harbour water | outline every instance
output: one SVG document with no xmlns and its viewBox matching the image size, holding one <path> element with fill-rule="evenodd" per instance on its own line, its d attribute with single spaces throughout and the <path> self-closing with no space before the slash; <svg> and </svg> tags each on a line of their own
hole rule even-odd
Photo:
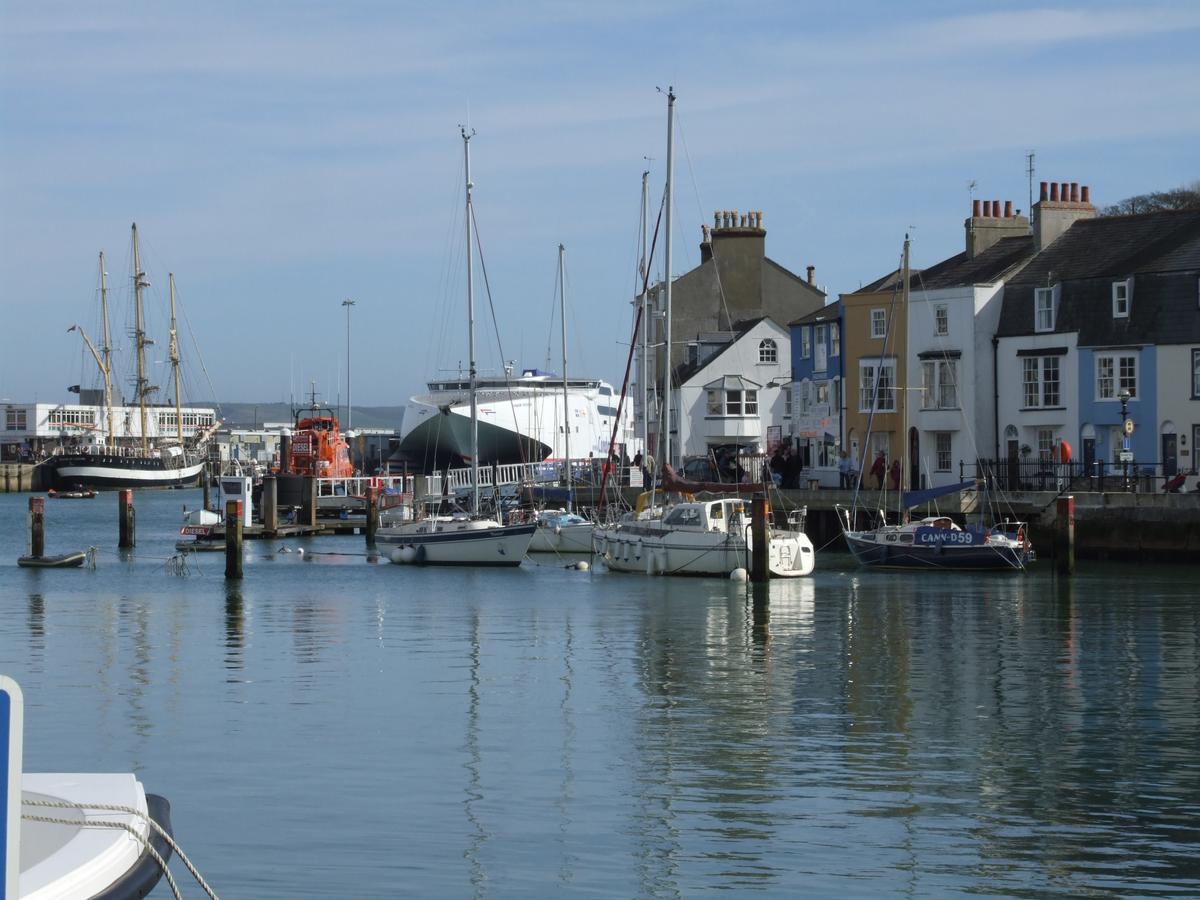
<svg viewBox="0 0 1200 900">
<path fill-rule="evenodd" d="M 551 558 L 510 571 L 420 569 L 372 562 L 360 537 L 248 543 L 244 581 L 227 584 L 220 553 L 192 557 L 183 576 L 169 566 L 182 506 L 198 506 L 199 491 L 137 494 L 137 550 L 118 553 L 116 495 L 46 503 L 46 553 L 98 547 L 96 570 L 26 571 L 14 563 L 25 550 L 25 495 L 0 495 L 0 671 L 19 680 L 26 696 L 26 769 L 49 771 L 136 771 L 148 789 L 170 799 L 177 838 L 223 897 L 674 897 L 724 889 L 731 896 L 1200 896 L 1200 583 L 1194 566 L 1152 567 L 1083 562 L 1075 579 L 1057 582 L 1046 563 L 1025 575 L 861 572 L 846 557 L 821 553 L 813 578 L 773 582 L 763 594 L 723 580 L 670 579 L 567 570 Z"/>
</svg>

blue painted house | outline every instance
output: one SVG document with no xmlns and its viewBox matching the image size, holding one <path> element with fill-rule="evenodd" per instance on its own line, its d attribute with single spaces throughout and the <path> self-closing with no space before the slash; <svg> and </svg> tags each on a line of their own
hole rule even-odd
<svg viewBox="0 0 1200 900">
<path fill-rule="evenodd" d="M 842 349 L 842 307 L 840 299 L 790 323 L 792 382 L 792 442 L 800 456 L 807 477 L 819 480 L 822 486 L 837 487 L 839 482 L 839 452 L 843 446 L 844 430 L 843 402 L 844 356 Z"/>
</svg>

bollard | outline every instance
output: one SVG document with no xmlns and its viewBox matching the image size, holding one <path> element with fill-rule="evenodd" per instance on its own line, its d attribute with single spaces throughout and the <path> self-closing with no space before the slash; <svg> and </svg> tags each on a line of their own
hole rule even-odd
<svg viewBox="0 0 1200 900">
<path fill-rule="evenodd" d="M 242 514 L 243 506 L 242 501 L 229 499 L 226 503 L 225 518 L 225 543 L 226 557 L 225 578 L 243 578 L 243 533 Z"/>
<path fill-rule="evenodd" d="M 28 502 L 29 534 L 29 556 L 40 559 L 44 554 L 44 520 L 45 498 L 39 497 L 31 497 Z"/>
<path fill-rule="evenodd" d="M 376 532 L 379 523 L 378 504 L 378 490 L 375 486 L 369 485 L 366 491 L 366 542 L 368 547 L 374 547 L 376 542 Z"/>
<path fill-rule="evenodd" d="M 752 539 L 750 580 L 754 583 L 761 583 L 769 580 L 769 546 L 768 529 L 769 507 L 766 494 L 754 494 L 751 504 L 751 527 Z"/>
<path fill-rule="evenodd" d="M 1056 572 L 1063 575 L 1073 575 L 1075 571 L 1075 501 L 1073 495 L 1067 495 L 1056 499 L 1055 543 Z"/>
<path fill-rule="evenodd" d="M 119 494 L 119 539 L 118 548 L 123 549 L 130 549 L 136 547 L 136 531 L 135 526 L 136 516 L 133 501 L 133 489 L 120 489 Z"/>
<path fill-rule="evenodd" d="M 278 533 L 278 489 L 276 476 L 268 475 L 263 478 L 261 501 L 261 514 L 264 536 L 273 537 Z"/>
</svg>

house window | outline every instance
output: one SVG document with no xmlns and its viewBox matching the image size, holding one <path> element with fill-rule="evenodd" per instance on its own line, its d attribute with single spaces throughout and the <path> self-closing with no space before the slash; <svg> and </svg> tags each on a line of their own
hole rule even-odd
<svg viewBox="0 0 1200 900">
<path fill-rule="evenodd" d="M 1056 356 L 1024 357 L 1023 362 L 1023 399 L 1025 408 L 1056 407 L 1061 406 L 1060 379 L 1060 359 Z"/>
<path fill-rule="evenodd" d="M 1131 284 L 1130 280 L 1113 282 L 1112 289 L 1113 313 L 1113 318 L 1127 318 L 1129 314 L 1130 288 Z"/>
<path fill-rule="evenodd" d="M 804 326 L 800 329 L 801 341 L 801 358 L 806 359 L 811 358 L 811 328 L 808 326 Z"/>
<path fill-rule="evenodd" d="M 935 442 L 936 449 L 935 470 L 939 472 L 947 472 L 951 471 L 952 461 L 952 436 L 950 432 L 937 432 L 935 434 L 936 444 Z"/>
<path fill-rule="evenodd" d="M 744 415 L 750 415 L 758 415 L 757 390 L 748 390 L 744 392 Z"/>
<path fill-rule="evenodd" d="M 791 418 L 793 413 L 793 391 L 791 387 L 786 387 L 782 390 L 784 402 L 784 418 Z"/>
<path fill-rule="evenodd" d="M 923 383 L 922 404 L 924 409 L 950 409 L 957 408 L 956 371 L 956 360 L 927 360 L 922 362 L 922 373 Z"/>
<path fill-rule="evenodd" d="M 826 344 L 827 325 L 817 325 L 815 328 L 815 344 L 817 348 L 821 348 Z"/>
<path fill-rule="evenodd" d="M 716 390 L 707 390 L 707 395 L 706 414 L 709 416 L 720 416 L 724 414 L 721 392 Z"/>
<path fill-rule="evenodd" d="M 90 426 L 95 426 L 95 412 L 89 409 L 73 409 L 58 408 L 49 411 L 47 424 L 51 427 Z"/>
<path fill-rule="evenodd" d="M 766 364 L 775 364 L 778 360 L 777 347 L 775 341 L 768 338 L 761 341 L 759 347 L 759 362 Z"/>
<path fill-rule="evenodd" d="M 944 304 L 940 304 L 935 307 L 934 312 L 935 336 L 947 336 L 949 333 L 948 318 L 948 307 Z"/>
<path fill-rule="evenodd" d="M 1053 451 L 1056 441 L 1055 433 L 1053 429 L 1037 429 L 1038 458 L 1041 463 L 1052 463 Z"/>
<path fill-rule="evenodd" d="M 833 322 L 830 326 L 830 343 L 831 347 L 830 356 L 840 356 L 840 329 L 839 324 Z"/>
<path fill-rule="evenodd" d="M 1200 349 L 1192 349 L 1192 380 L 1192 399 L 1200 399 Z"/>
<path fill-rule="evenodd" d="M 729 390 L 725 391 L 711 390 L 708 393 L 708 416 L 753 416 L 758 415 L 757 390 Z"/>
<path fill-rule="evenodd" d="M 896 361 L 892 360 L 860 360 L 860 412 L 868 412 L 874 410 L 884 412 L 892 412 L 896 410 Z"/>
<path fill-rule="evenodd" d="M 886 335 L 886 309 L 871 309 L 871 338 L 884 338 Z"/>
<path fill-rule="evenodd" d="M 26 409 L 6 409 L 6 431 L 25 431 L 27 427 L 26 424 Z"/>
<path fill-rule="evenodd" d="M 1035 290 L 1035 331 L 1053 331 L 1055 327 L 1056 311 L 1056 288 L 1042 288 Z"/>
<path fill-rule="evenodd" d="M 817 405 L 828 405 L 829 401 L 829 382 L 819 382 L 815 384 L 815 401 Z"/>
<path fill-rule="evenodd" d="M 1101 400 L 1118 400 L 1121 392 L 1127 390 L 1132 398 L 1137 398 L 1137 355 L 1125 354 L 1105 353 L 1096 355 L 1096 399 Z"/>
</svg>

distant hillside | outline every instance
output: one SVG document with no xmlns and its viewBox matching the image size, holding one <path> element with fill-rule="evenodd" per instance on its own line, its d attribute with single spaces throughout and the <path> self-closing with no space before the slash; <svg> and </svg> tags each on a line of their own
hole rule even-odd
<svg viewBox="0 0 1200 900">
<path fill-rule="evenodd" d="M 221 416 L 227 427 L 249 428 L 266 423 L 294 422 L 293 412 L 288 404 L 279 402 L 259 403 L 234 402 L 221 404 Z M 378 407 L 354 407 L 351 425 L 355 428 L 379 428 L 400 430 L 405 410 L 405 406 L 382 406 Z M 346 409 L 332 411 L 340 418 L 343 429 L 347 427 Z"/>
</svg>

